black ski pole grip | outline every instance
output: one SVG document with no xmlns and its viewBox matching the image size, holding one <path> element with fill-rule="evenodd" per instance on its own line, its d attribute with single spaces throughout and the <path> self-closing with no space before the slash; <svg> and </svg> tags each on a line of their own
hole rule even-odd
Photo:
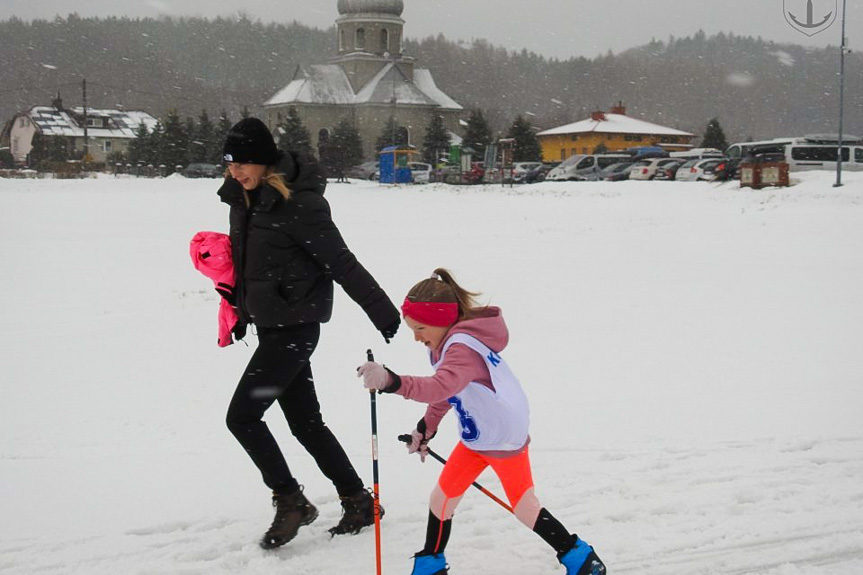
<svg viewBox="0 0 863 575">
<path fill-rule="evenodd" d="M 374 359 L 373 354 L 371 349 L 367 349 L 367 360 L 370 362 L 374 362 Z"/>
<path fill-rule="evenodd" d="M 398 436 L 398 440 L 404 443 L 409 444 L 412 442 L 412 436 L 409 434 L 402 434 Z"/>
</svg>

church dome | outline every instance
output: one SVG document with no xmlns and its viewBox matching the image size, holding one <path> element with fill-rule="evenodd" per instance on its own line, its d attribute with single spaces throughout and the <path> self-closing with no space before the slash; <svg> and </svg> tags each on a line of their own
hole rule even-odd
<svg viewBox="0 0 863 575">
<path fill-rule="evenodd" d="M 390 14 L 396 16 L 401 16 L 404 8 L 404 4 L 403 0 L 338 0 L 337 8 L 340 15 L 364 13 L 369 13 Z"/>
</svg>

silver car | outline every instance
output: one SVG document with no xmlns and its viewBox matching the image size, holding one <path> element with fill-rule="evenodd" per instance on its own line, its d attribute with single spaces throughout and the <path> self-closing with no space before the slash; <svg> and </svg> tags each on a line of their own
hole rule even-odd
<svg viewBox="0 0 863 575">
<path fill-rule="evenodd" d="M 678 170 L 675 177 L 676 181 L 711 181 L 715 178 L 714 169 L 724 160 L 720 159 L 703 159 L 701 160 L 691 160 L 683 164 Z"/>
</svg>

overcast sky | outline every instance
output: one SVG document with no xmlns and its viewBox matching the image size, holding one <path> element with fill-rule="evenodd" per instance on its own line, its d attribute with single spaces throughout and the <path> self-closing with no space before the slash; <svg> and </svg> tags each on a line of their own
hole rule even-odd
<svg viewBox="0 0 863 575">
<path fill-rule="evenodd" d="M 720 31 L 809 46 L 840 45 L 842 0 L 813 0 L 813 21 L 819 21 L 830 12 L 835 12 L 835 21 L 822 32 L 809 37 L 791 27 L 785 18 L 788 11 L 806 23 L 806 0 L 439 0 L 405 0 L 405 33 L 408 38 L 417 39 L 441 33 L 451 40 L 487 39 L 495 45 L 515 50 L 527 49 L 543 55 L 563 59 L 573 56 L 593 57 L 611 50 L 615 53 L 648 42 L 653 38 L 665 41 L 670 35 L 681 37 L 692 35 L 700 29 L 711 35 Z M 236 15 L 241 12 L 261 21 L 289 22 L 295 20 L 311 26 L 323 28 L 330 26 L 338 15 L 334 0 L 0 0 L 0 20 L 15 16 L 28 20 L 38 18 L 49 19 L 75 12 L 82 16 L 128 16 L 132 17 Z M 849 0 L 846 35 L 852 49 L 863 50 L 863 6 L 859 0 Z"/>
</svg>

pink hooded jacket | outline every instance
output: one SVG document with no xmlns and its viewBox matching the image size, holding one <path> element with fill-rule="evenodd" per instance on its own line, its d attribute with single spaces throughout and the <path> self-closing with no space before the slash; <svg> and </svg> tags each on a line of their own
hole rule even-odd
<svg viewBox="0 0 863 575">
<path fill-rule="evenodd" d="M 424 418 L 428 434 L 436 432 L 439 423 L 451 407 L 447 399 L 463 390 L 469 383 L 473 381 L 494 389 L 484 359 L 461 342 L 453 345 L 447 353 L 444 360 L 432 376 L 420 376 L 400 375 L 401 385 L 396 393 L 408 399 L 428 404 Z M 499 307 L 489 306 L 472 318 L 455 323 L 442 340 L 438 349 L 429 350 L 431 363 L 439 361 L 442 349 L 447 339 L 457 333 L 464 333 L 474 337 L 496 352 L 501 352 L 508 344 L 509 334 Z"/>
<path fill-rule="evenodd" d="M 233 292 L 235 284 L 235 274 L 231 252 L 231 244 L 229 236 L 220 232 L 197 232 L 190 243 L 190 254 L 195 268 L 214 282 L 217 290 L 222 296 L 220 304 L 218 319 L 218 346 L 223 347 L 233 344 L 232 332 L 238 321 L 238 316 L 234 308 L 228 300 L 233 297 Z"/>
</svg>

